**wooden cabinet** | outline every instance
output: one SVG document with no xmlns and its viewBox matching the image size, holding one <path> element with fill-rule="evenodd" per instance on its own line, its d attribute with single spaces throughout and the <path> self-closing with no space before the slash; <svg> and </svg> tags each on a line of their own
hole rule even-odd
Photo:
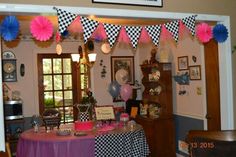
<svg viewBox="0 0 236 157">
<path fill-rule="evenodd" d="M 173 117 L 172 94 L 172 83 L 171 68 L 171 64 L 167 63 L 155 63 L 153 64 L 147 64 L 141 65 L 141 69 L 143 74 L 142 83 L 144 87 L 143 96 L 143 101 L 149 104 L 157 103 L 160 107 L 160 111 L 159 118 L 153 118 L 149 115 L 145 116 L 140 116 L 142 115 L 136 117 L 136 122 L 142 125 L 144 129 L 151 152 L 150 157 L 175 157 L 175 142 L 174 131 L 175 133 Z"/>
</svg>

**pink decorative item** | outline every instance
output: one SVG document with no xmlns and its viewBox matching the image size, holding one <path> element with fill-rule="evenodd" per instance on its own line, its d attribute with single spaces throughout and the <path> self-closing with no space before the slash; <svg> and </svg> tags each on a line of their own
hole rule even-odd
<svg viewBox="0 0 236 157">
<path fill-rule="evenodd" d="M 91 37 L 95 39 L 99 39 L 101 41 L 107 39 L 107 35 L 106 34 L 102 23 L 99 23 L 98 27 L 97 28 L 93 33 Z"/>
<path fill-rule="evenodd" d="M 182 21 L 180 19 L 179 24 L 179 38 L 183 38 L 185 34 L 186 30 L 186 28 Z M 189 32 L 189 31 L 188 30 L 188 32 Z"/>
<path fill-rule="evenodd" d="M 197 25 L 196 28 L 196 35 L 199 41 L 203 43 L 205 43 L 209 41 L 213 36 L 212 29 L 207 23 L 201 23 Z"/>
<path fill-rule="evenodd" d="M 125 126 L 129 120 L 129 115 L 126 113 L 121 113 L 120 117 L 120 121 L 123 122 L 124 127 Z"/>
<path fill-rule="evenodd" d="M 42 16 L 38 16 L 36 17 L 31 21 L 30 28 L 31 33 L 37 40 L 42 41 L 46 41 L 50 39 L 52 37 L 53 33 L 53 26 L 51 22 L 52 21 L 49 21 L 46 17 Z"/>
<path fill-rule="evenodd" d="M 70 33 L 75 33 L 73 34 L 79 33 L 83 33 L 83 29 L 80 21 L 80 16 L 77 16 L 79 17 L 75 17 L 77 18 L 71 23 L 67 29 Z"/>
<path fill-rule="evenodd" d="M 130 40 L 127 34 L 126 33 L 125 29 L 122 25 L 118 39 L 118 42 L 123 42 L 129 44 L 130 42 Z"/>
<path fill-rule="evenodd" d="M 94 125 L 92 121 L 87 121 L 83 122 L 79 121 L 75 121 L 74 126 L 76 131 L 88 131 L 92 130 Z"/>
<path fill-rule="evenodd" d="M 121 98 L 126 102 L 131 96 L 133 91 L 132 87 L 128 84 L 125 84 L 121 86 L 120 91 Z"/>
<path fill-rule="evenodd" d="M 148 33 L 144 27 L 143 28 L 140 35 L 139 42 L 142 43 L 147 43 L 151 41 L 151 39 L 149 35 L 148 34 Z"/>
<path fill-rule="evenodd" d="M 163 24 L 161 30 L 160 40 L 164 41 L 167 40 L 172 39 L 172 37 L 170 33 L 165 27 Z"/>
<path fill-rule="evenodd" d="M 59 32 L 56 32 L 56 42 L 59 43 L 61 39 L 61 36 Z"/>
</svg>

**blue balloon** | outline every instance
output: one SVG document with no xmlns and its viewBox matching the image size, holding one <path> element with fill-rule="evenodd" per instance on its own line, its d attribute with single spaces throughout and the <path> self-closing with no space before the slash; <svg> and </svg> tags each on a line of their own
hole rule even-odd
<svg viewBox="0 0 236 157">
<path fill-rule="evenodd" d="M 119 95 L 120 91 L 120 87 L 121 87 L 118 83 L 117 81 L 113 81 L 109 84 L 108 89 L 108 91 L 113 98 L 117 97 Z"/>
</svg>

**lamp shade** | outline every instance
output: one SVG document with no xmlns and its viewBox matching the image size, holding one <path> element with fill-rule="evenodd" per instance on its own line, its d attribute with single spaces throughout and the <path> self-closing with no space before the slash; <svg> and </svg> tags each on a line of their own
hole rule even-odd
<svg viewBox="0 0 236 157">
<path fill-rule="evenodd" d="M 94 53 L 90 53 L 88 54 L 89 62 L 95 62 L 96 60 L 96 55 L 98 54 Z"/>
<path fill-rule="evenodd" d="M 79 62 L 80 60 L 80 54 L 71 54 L 72 60 L 74 62 Z"/>
</svg>

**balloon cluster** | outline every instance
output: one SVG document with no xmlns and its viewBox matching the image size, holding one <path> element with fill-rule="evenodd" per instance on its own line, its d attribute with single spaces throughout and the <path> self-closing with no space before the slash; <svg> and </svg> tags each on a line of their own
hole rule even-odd
<svg viewBox="0 0 236 157">
<path fill-rule="evenodd" d="M 130 97 L 131 96 L 133 91 L 131 86 L 129 84 L 125 84 L 121 85 L 116 81 L 112 81 L 109 85 L 108 87 L 108 91 L 113 98 L 115 98 L 119 96 L 120 95 L 122 99 L 126 102 Z"/>
</svg>

